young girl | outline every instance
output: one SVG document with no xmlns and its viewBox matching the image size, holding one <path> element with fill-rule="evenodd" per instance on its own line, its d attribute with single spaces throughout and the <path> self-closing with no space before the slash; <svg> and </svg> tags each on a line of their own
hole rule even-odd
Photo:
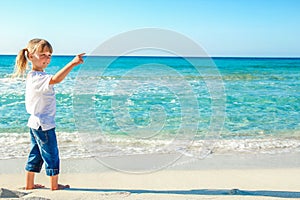
<svg viewBox="0 0 300 200">
<path fill-rule="evenodd" d="M 26 184 L 25 189 L 30 189 L 41 188 L 45 186 L 34 184 L 34 176 L 36 172 L 40 173 L 43 163 L 45 163 L 46 174 L 50 177 L 51 190 L 55 190 L 69 188 L 69 185 L 62 185 L 58 184 L 58 178 L 60 162 L 55 129 L 55 124 L 56 100 L 53 85 L 61 82 L 75 66 L 83 63 L 83 54 L 78 55 L 62 69 L 53 76 L 45 73 L 44 70 L 50 62 L 53 49 L 48 41 L 41 39 L 33 39 L 29 41 L 28 46 L 20 51 L 16 59 L 16 63 L 15 76 L 19 76 L 24 75 L 28 66 L 28 60 L 31 64 L 31 71 L 27 74 L 26 83 L 26 90 L 25 99 L 26 109 L 30 116 L 28 121 L 28 125 L 30 129 L 31 143 L 31 148 L 26 166 Z"/>
</svg>

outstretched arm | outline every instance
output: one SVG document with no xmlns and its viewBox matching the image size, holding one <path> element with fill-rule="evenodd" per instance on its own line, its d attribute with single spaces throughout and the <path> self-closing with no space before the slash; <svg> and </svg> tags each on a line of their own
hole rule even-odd
<svg viewBox="0 0 300 200">
<path fill-rule="evenodd" d="M 84 53 L 81 54 L 77 55 L 76 57 L 63 68 L 54 75 L 51 79 L 49 83 L 50 84 L 56 84 L 61 82 L 69 73 L 74 67 L 84 62 L 82 57 L 86 54 Z"/>
</svg>

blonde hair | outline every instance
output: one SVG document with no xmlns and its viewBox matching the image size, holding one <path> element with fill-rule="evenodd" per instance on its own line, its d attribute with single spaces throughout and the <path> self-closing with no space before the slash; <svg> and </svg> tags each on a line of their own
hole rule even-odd
<svg viewBox="0 0 300 200">
<path fill-rule="evenodd" d="M 19 51 L 19 52 L 16 58 L 15 70 L 13 76 L 13 77 L 17 77 L 24 76 L 25 73 L 29 66 L 28 65 L 28 54 L 33 54 L 36 52 L 42 52 L 47 48 L 50 52 L 51 54 L 53 51 L 53 49 L 50 43 L 47 41 L 43 39 L 39 39 L 37 38 L 29 41 L 27 47 Z"/>
</svg>

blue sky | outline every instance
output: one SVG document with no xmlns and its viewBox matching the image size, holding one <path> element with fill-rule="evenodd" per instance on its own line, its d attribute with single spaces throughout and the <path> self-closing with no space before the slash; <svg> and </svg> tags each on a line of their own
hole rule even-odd
<svg viewBox="0 0 300 200">
<path fill-rule="evenodd" d="M 140 28 L 153 27 L 171 30 L 183 34 L 196 42 L 204 48 L 210 56 L 267 56 L 300 57 L 300 1 L 296 0 L 150 0 L 84 0 L 50 0 L 45 1 L 29 0 L 0 0 L 1 29 L 0 34 L 0 54 L 16 54 L 20 49 L 25 47 L 29 40 L 36 37 L 47 39 L 54 46 L 54 54 L 76 54 L 82 52 L 90 53 L 100 44 L 111 37 L 124 32 Z"/>
</svg>

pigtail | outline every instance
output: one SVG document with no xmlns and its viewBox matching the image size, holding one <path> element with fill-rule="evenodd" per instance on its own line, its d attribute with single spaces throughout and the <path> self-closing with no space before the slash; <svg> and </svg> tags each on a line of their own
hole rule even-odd
<svg viewBox="0 0 300 200">
<path fill-rule="evenodd" d="M 21 50 L 20 50 L 16 58 L 15 70 L 13 76 L 13 77 L 17 77 L 24 76 L 25 73 L 28 68 L 28 62 L 27 58 L 26 53 L 28 54 L 28 50 L 29 49 L 25 48 Z"/>
</svg>

